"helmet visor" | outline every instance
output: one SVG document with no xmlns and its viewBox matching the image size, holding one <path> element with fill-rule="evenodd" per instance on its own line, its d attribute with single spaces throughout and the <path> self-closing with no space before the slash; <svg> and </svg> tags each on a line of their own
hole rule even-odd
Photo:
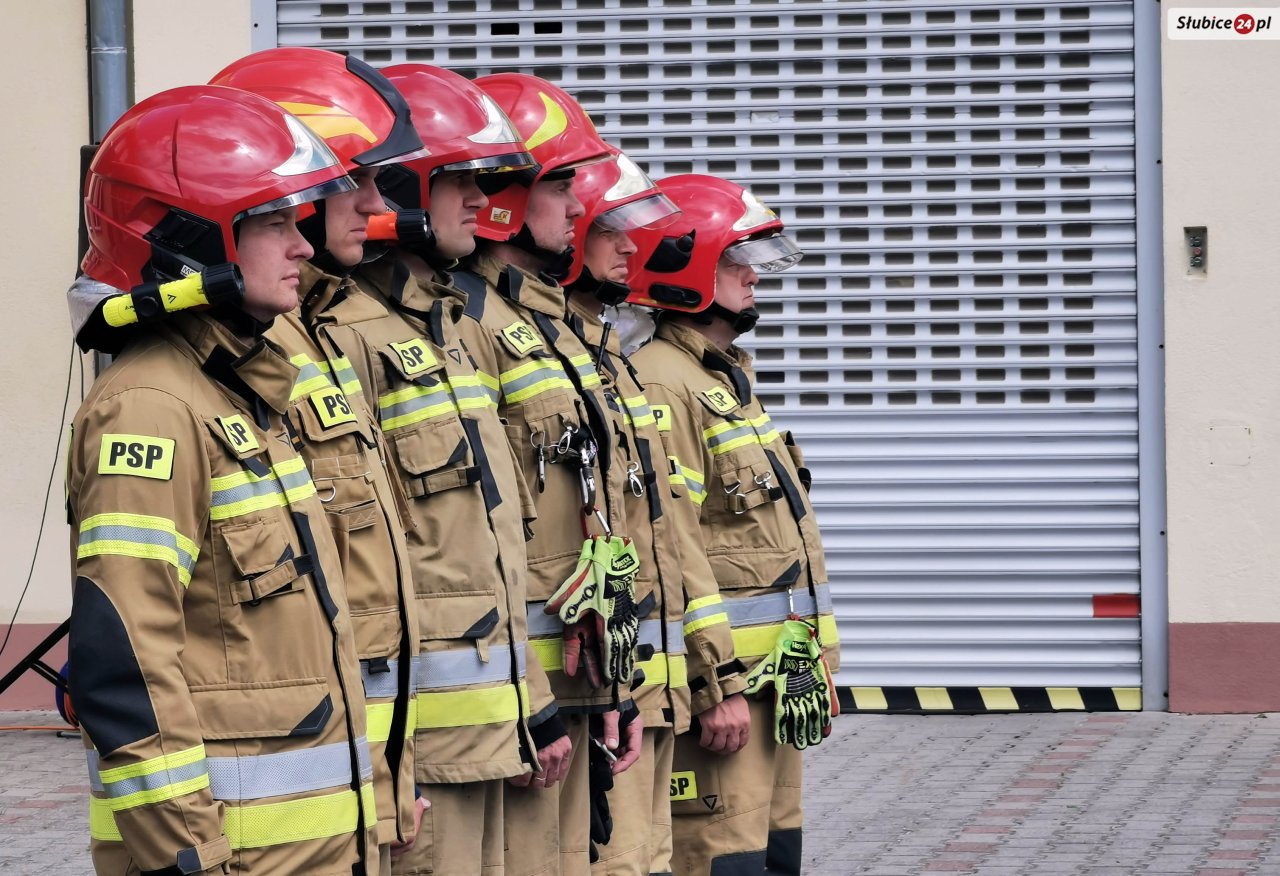
<svg viewBox="0 0 1280 876">
<path fill-rule="evenodd" d="M 517 152 L 500 155 L 448 163 L 437 168 L 433 172 L 442 172 L 472 170 L 482 173 L 498 173 L 523 169 L 536 166 L 536 162 L 528 152 Z"/>
<path fill-rule="evenodd" d="M 624 232 L 644 227 L 660 228 L 669 224 L 682 211 L 664 194 L 658 193 L 651 196 L 627 203 L 607 211 L 595 218 L 594 224 L 605 231 Z"/>
<path fill-rule="evenodd" d="M 261 204 L 244 211 L 236 217 L 236 221 L 247 216 L 259 215 L 310 202 L 324 199 L 342 193 L 356 190 L 358 186 L 349 176 L 343 175 L 308 188 Z"/>
<path fill-rule="evenodd" d="M 795 265 L 802 259 L 804 254 L 790 238 L 782 234 L 776 234 L 768 237 L 743 241 L 729 246 L 722 257 L 733 264 L 749 265 L 758 270 L 771 273 L 783 271 Z"/>
</svg>

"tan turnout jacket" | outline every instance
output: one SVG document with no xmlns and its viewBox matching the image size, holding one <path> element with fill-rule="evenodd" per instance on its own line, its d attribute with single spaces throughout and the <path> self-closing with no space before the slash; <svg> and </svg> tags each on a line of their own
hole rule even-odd
<svg viewBox="0 0 1280 876">
<path fill-rule="evenodd" d="M 610 331 L 603 355 L 599 349 L 605 334 L 599 304 L 586 305 L 577 298 L 570 301 L 569 324 L 593 354 L 616 435 L 612 465 L 627 475 L 622 495 L 629 533 L 634 538 L 641 563 L 636 586 L 637 605 L 651 607 L 642 619 L 637 667 L 644 672 L 644 680 L 634 695 L 647 727 L 672 726 L 678 734 L 689 729 L 692 695 L 696 714 L 746 686 L 734 656 L 729 623 L 698 532 L 698 510 L 685 491 L 672 488 L 669 475 L 672 464 L 664 448 L 657 419 L 630 363 L 622 355 L 618 336 Z"/>
<path fill-rule="evenodd" d="M 723 352 L 697 331 L 678 322 L 661 321 L 654 339 L 631 356 L 674 460 L 672 482 L 700 507 L 701 532 L 707 555 L 733 629 L 734 655 L 750 668 L 771 651 L 789 610 L 816 623 L 829 667 L 834 673 L 839 661 L 838 641 L 820 536 L 807 488 L 808 473 L 790 431 L 778 431 L 755 394 L 750 356 L 735 346 Z"/>
<path fill-rule="evenodd" d="M 529 734 L 530 688 L 548 690 L 544 674 L 527 653 L 525 548 L 517 475 L 498 413 L 459 339 L 457 322 L 472 319 L 463 313 L 465 298 L 451 287 L 415 279 L 390 256 L 362 269 L 355 278 L 363 294 L 354 294 L 329 310 L 337 324 L 329 333 L 350 359 L 384 430 L 392 468 L 408 498 L 408 542 L 414 577 L 420 651 L 414 673 L 418 694 L 416 761 L 419 782 L 478 782 L 522 774 L 536 762 Z"/>
<path fill-rule="evenodd" d="M 303 307 L 276 319 L 266 336 L 279 344 L 300 372 L 290 395 L 289 423 L 295 444 L 311 473 L 337 546 L 345 580 L 365 693 L 379 820 L 379 843 L 412 838 L 414 797 L 412 748 L 416 698 L 411 676 L 417 641 L 412 588 L 399 495 L 384 464 L 384 441 L 350 362 L 327 336 L 335 320 L 328 309 L 346 296 L 350 284 L 303 263 L 299 288 Z"/>
<path fill-rule="evenodd" d="M 97 381 L 75 417 L 68 457 L 67 494 L 75 584 L 71 628 L 71 694 L 85 731 L 91 789 L 90 823 L 95 867 L 99 873 L 175 872 L 296 872 L 350 876 L 354 864 L 376 872 L 375 814 L 359 667 L 339 557 L 315 486 L 291 440 L 286 420 L 298 370 L 275 344 L 260 340 L 250 347 L 207 316 L 183 313 L 140 336 Z"/>
<path fill-rule="evenodd" d="M 469 296 L 467 311 L 475 317 L 457 324 L 463 343 L 476 361 L 476 370 L 506 423 L 506 435 L 521 475 L 523 514 L 533 535 L 528 544 L 528 611 L 530 647 L 548 676 L 555 702 L 566 711 L 603 711 L 611 701 L 610 692 L 591 687 L 584 668 L 572 679 L 564 673 L 560 619 L 542 612 L 546 601 L 576 567 L 585 533 L 602 534 L 602 524 L 593 514 L 583 522 L 581 488 L 576 466 L 556 459 L 555 447 L 569 429 L 593 428 L 601 451 L 593 468 L 597 493 L 595 505 L 617 535 L 628 535 L 620 499 L 622 475 L 614 466 L 605 469 L 612 439 L 599 379 L 589 352 L 565 323 L 565 290 L 481 253 L 470 263 L 472 273 L 456 275 L 455 281 Z M 549 704 L 534 695 L 535 712 Z M 546 462 L 539 466 L 539 447 Z"/>
</svg>

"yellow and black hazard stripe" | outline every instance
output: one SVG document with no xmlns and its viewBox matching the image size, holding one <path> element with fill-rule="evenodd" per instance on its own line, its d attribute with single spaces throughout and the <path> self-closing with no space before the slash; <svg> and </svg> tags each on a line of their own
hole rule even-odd
<svg viewBox="0 0 1280 876">
<path fill-rule="evenodd" d="M 970 714 L 998 712 L 1045 712 L 1076 711 L 1097 712 L 1140 711 L 1142 707 L 1141 687 L 854 687 L 840 686 L 837 690 L 842 713 L 921 714 L 947 713 Z"/>
</svg>

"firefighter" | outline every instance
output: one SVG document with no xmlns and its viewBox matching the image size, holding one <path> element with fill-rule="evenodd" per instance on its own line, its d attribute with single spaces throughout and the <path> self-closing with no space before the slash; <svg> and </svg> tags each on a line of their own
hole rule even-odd
<svg viewBox="0 0 1280 876">
<path fill-rule="evenodd" d="M 465 296 L 449 283 L 445 268 L 474 250 L 475 214 L 486 204 L 476 176 L 532 166 L 533 161 L 503 113 L 479 88 L 452 72 L 423 65 L 399 65 L 382 71 L 407 100 L 427 155 L 381 170 L 377 186 L 399 210 L 373 218 L 367 248 L 395 246 L 386 256 L 366 263 L 353 276 L 360 290 L 332 308 L 334 340 L 345 350 L 376 408 L 394 471 L 409 499 L 408 540 L 414 576 L 421 652 L 416 675 L 419 703 L 415 745 L 416 781 L 433 808 L 411 851 L 395 860 L 395 874 L 451 874 L 502 873 L 504 852 L 503 803 L 504 779 L 531 774 L 532 766 L 563 772 L 569 744 L 564 738 L 535 754 L 549 715 L 536 714 L 551 703 L 549 687 L 535 657 L 527 654 L 526 560 L 519 488 L 503 425 L 459 337 L 458 321 L 467 320 Z"/>
<path fill-rule="evenodd" d="M 417 720 L 416 686 L 411 675 L 418 644 L 415 604 L 402 513 L 404 499 L 386 470 L 385 443 L 350 360 L 332 336 L 339 319 L 331 312 L 351 287 L 344 275 L 361 262 L 368 216 L 385 211 L 374 181 L 379 167 L 419 152 L 423 146 L 410 121 L 408 106 L 387 79 L 360 60 L 317 49 L 291 48 L 257 52 L 229 65 L 213 81 L 257 93 L 290 110 L 322 137 L 359 187 L 319 202 L 300 226 L 316 253 L 301 269 L 301 305 L 275 322 L 267 335 L 283 347 L 299 370 L 288 417 L 292 436 L 317 485 L 342 557 L 365 691 L 379 815 L 378 838 L 385 851 L 400 850 L 413 841 L 426 803 L 415 795 L 412 743 Z M 382 855 L 384 872 L 389 872 L 391 854 Z"/>
<path fill-rule="evenodd" d="M 642 615 L 640 642 L 643 679 L 634 695 L 645 724 L 642 754 L 636 766 L 614 780 L 607 799 L 613 829 L 592 872 L 612 876 L 643 876 L 670 872 L 672 850 L 669 790 L 676 735 L 690 729 L 691 702 L 709 733 L 719 733 L 718 749 L 728 754 L 744 743 L 748 722 L 740 664 L 734 659 L 728 619 L 697 531 L 697 510 L 685 493 L 673 493 L 669 485 L 669 465 L 656 418 L 604 312 L 627 298 L 628 258 L 636 249 L 628 233 L 669 224 L 679 210 L 625 154 L 612 148 L 613 159 L 580 168 L 573 187 L 585 209 L 575 223 L 575 251 L 566 284 L 569 294 L 570 326 L 594 355 L 616 437 L 612 464 L 627 473 L 624 506 L 641 560 L 636 589 Z M 684 537 L 684 551 L 676 545 Z"/>
<path fill-rule="evenodd" d="M 751 721 L 747 746 L 731 756 L 707 757 L 692 734 L 678 739 L 672 784 L 675 874 L 801 872 L 801 749 L 822 741 L 838 708 L 828 668 L 837 668 L 838 644 L 818 527 L 807 494 L 810 478 L 791 433 L 776 429 L 755 392 L 751 358 L 733 342 L 755 325 L 754 290 L 758 270 L 781 271 L 802 258 L 777 216 L 740 185 L 712 177 L 685 174 L 660 181 L 658 186 L 684 213 L 662 230 L 639 229 L 632 234 L 637 250 L 631 257 L 631 301 L 662 309 L 655 339 L 632 356 L 673 456 L 673 481 L 700 506 L 700 533 L 733 630 L 735 656 L 749 667 L 746 679 Z"/>
<path fill-rule="evenodd" d="M 70 632 L 70 688 L 88 747 L 92 856 L 97 873 L 372 873 L 378 870 L 371 768 L 355 643 L 339 557 L 317 489 L 286 433 L 289 396 L 298 370 L 261 330 L 297 302 L 298 266 L 312 252 L 295 227 L 297 205 L 355 187 L 323 142 L 272 102 L 231 89 L 202 86 L 165 91 L 128 110 L 106 136 L 87 174 L 86 214 L 90 248 L 69 297 L 79 344 L 120 355 L 96 382 L 73 420 L 66 489 L 75 581 Z M 174 302 L 203 302 L 205 309 L 167 314 Z"/>
<path fill-rule="evenodd" d="M 477 216 L 477 252 L 453 278 L 468 295 L 468 310 L 475 318 L 458 324 L 464 343 L 475 359 L 478 373 L 507 424 L 505 431 L 521 477 L 523 516 L 528 521 L 528 611 L 530 649 L 548 675 L 556 711 L 544 738 L 568 734 L 573 752 L 566 777 L 537 770 L 526 788 L 508 787 L 505 814 L 508 876 L 551 873 L 579 876 L 589 871 L 589 850 L 588 715 L 601 719 L 600 734 L 620 770 L 630 766 L 639 754 L 641 723 L 629 694 L 639 622 L 634 603 L 635 546 L 629 541 L 621 498 L 625 476 L 609 463 L 613 436 L 593 358 L 565 322 L 565 294 L 557 279 L 569 265 L 573 221 L 583 210 L 572 189 L 575 168 L 607 158 L 607 148 L 578 104 L 558 87 L 526 74 L 499 74 L 475 80 L 509 117 L 537 163 L 534 169 L 507 174 L 511 183 L 489 193 L 489 204 Z"/>
</svg>

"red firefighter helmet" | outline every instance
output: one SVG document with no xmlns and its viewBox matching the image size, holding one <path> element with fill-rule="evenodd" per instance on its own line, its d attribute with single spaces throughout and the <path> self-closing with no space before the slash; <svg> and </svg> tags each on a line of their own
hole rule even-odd
<svg viewBox="0 0 1280 876">
<path fill-rule="evenodd" d="M 386 77 L 360 59 L 320 49 L 299 47 L 266 49 L 237 60 L 217 74 L 210 83 L 243 89 L 277 102 L 323 138 L 347 170 L 402 161 L 424 154 L 422 142 L 413 126 L 408 104 Z"/>
<path fill-rule="evenodd" d="M 608 150 L 613 159 L 590 164 L 577 171 L 573 184 L 575 196 L 584 204 L 585 213 L 574 222 L 574 250 L 572 264 L 563 282 L 569 286 L 582 275 L 587 234 L 593 223 L 604 230 L 630 233 L 642 227 L 659 228 L 669 224 L 681 210 L 656 185 L 640 167 L 618 148 L 609 145 Z"/>
<path fill-rule="evenodd" d="M 379 174 L 378 186 L 399 208 L 418 208 L 430 211 L 430 185 L 433 175 L 442 171 L 473 170 L 484 173 L 532 168 L 535 163 L 513 125 L 491 97 L 470 81 L 454 72 L 438 67 L 420 64 L 400 64 L 380 70 L 404 97 L 411 109 L 413 125 L 428 151 L 426 155 L 385 170 Z M 517 228 L 523 221 L 523 214 L 512 218 Z"/>
<path fill-rule="evenodd" d="M 144 282 L 175 279 L 192 270 L 236 260 L 235 223 L 242 218 L 316 200 L 356 188 L 335 156 L 318 136 L 279 106 L 254 94 L 218 86 L 189 86 L 162 92 L 130 108 L 107 133 L 88 170 L 85 209 L 90 247 L 81 267 L 89 278 L 126 291 Z"/>
<path fill-rule="evenodd" d="M 721 257 L 768 272 L 781 271 L 795 265 L 804 254 L 784 232 L 783 222 L 748 190 L 725 179 L 699 174 L 684 174 L 660 180 L 656 186 L 683 212 L 664 229 L 642 228 L 630 234 L 638 250 L 629 261 L 630 302 L 674 311 L 699 312 L 710 306 L 714 298 L 716 266 Z"/>
<path fill-rule="evenodd" d="M 478 216 L 477 237 L 504 242 L 519 232 L 522 223 L 515 220 L 524 215 L 531 184 L 549 175 L 605 160 L 610 156 L 609 147 L 599 136 L 594 125 L 578 102 L 561 88 L 535 76 L 518 73 L 501 73 L 478 78 L 474 81 L 509 117 L 537 164 L 534 173 L 522 180 L 524 184 L 510 185 L 489 195 L 490 207 Z"/>
</svg>

